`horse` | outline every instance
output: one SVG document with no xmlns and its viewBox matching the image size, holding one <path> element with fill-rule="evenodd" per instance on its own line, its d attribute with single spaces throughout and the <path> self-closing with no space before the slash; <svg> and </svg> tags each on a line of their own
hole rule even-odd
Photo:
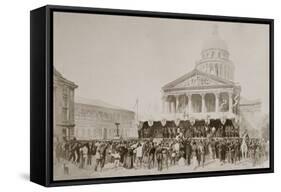
<svg viewBox="0 0 281 192">
<path fill-rule="evenodd" d="M 244 136 L 242 141 L 241 148 L 242 156 L 244 159 L 248 157 L 248 147 L 246 141 L 246 136 Z"/>
</svg>

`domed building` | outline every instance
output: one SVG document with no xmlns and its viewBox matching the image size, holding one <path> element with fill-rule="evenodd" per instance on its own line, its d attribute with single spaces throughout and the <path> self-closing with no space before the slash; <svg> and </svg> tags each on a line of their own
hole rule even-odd
<svg viewBox="0 0 281 192">
<path fill-rule="evenodd" d="M 226 42 L 220 37 L 217 26 L 214 26 L 213 30 L 209 37 L 203 44 L 200 58 L 192 71 L 167 84 L 162 87 L 162 102 L 163 113 L 161 117 L 142 122 L 139 133 L 141 137 L 174 137 L 178 128 L 182 129 L 186 137 L 199 137 L 206 136 L 206 132 L 210 133 L 210 129 L 214 132 L 213 135 L 217 137 L 237 137 L 243 133 L 251 125 L 249 122 L 253 122 L 250 117 L 252 117 L 260 111 L 261 105 L 260 101 L 252 102 L 244 102 L 246 99 L 240 99 L 241 86 L 234 78 L 235 68 L 233 63 L 230 58 L 230 54 Z M 240 104 L 241 100 L 244 103 Z"/>
<path fill-rule="evenodd" d="M 221 39 L 218 33 L 217 27 L 215 27 L 210 37 L 203 43 L 200 60 L 195 65 L 194 70 L 171 82 L 162 87 L 163 97 L 163 103 L 164 113 L 171 114 L 186 113 L 184 114 L 197 119 L 205 119 L 206 117 L 215 118 L 220 118 L 223 116 L 231 119 L 236 117 L 238 110 L 241 87 L 238 83 L 234 81 L 234 66 L 231 60 L 229 59 L 230 55 L 228 51 L 227 45 L 224 40 Z"/>
<path fill-rule="evenodd" d="M 229 58 L 229 54 L 226 42 L 220 38 L 218 32 L 217 27 L 215 27 L 213 32 L 208 40 L 204 42 L 203 47 L 201 53 L 201 57 L 200 61 L 196 64 L 196 68 L 201 71 L 206 73 L 211 74 L 224 79 L 233 81 L 234 79 L 234 65 Z"/>
</svg>

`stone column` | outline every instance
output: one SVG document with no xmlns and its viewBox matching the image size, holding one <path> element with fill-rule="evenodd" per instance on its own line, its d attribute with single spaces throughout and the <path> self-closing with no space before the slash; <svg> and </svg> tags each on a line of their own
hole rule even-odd
<svg viewBox="0 0 281 192">
<path fill-rule="evenodd" d="M 192 113 L 192 98 L 191 100 L 192 94 L 188 94 L 186 95 L 188 98 L 188 112 L 189 114 Z"/>
<path fill-rule="evenodd" d="M 200 93 L 202 101 L 201 104 L 202 104 L 201 109 L 201 113 L 204 113 L 206 111 L 205 108 L 205 93 L 201 93 L 201 95 Z"/>
<path fill-rule="evenodd" d="M 165 113 L 165 97 L 163 95 L 162 100 L 162 113 Z"/>
<path fill-rule="evenodd" d="M 215 104 L 215 112 L 220 112 L 219 109 L 219 94 L 217 91 L 215 94 L 216 101 Z"/>
<path fill-rule="evenodd" d="M 167 101 L 168 105 L 168 113 L 171 113 L 171 107 L 172 109 L 171 104 L 171 103 L 170 99 L 167 100 L 168 102 Z"/>
<path fill-rule="evenodd" d="M 171 100 L 169 101 L 170 107 L 170 108 L 169 112 L 172 113 L 173 113 L 173 107 L 174 109 L 173 105 L 173 101 Z"/>
<path fill-rule="evenodd" d="M 176 97 L 176 104 L 175 109 L 175 113 L 178 113 L 179 111 L 179 95 L 174 96 Z"/>
<path fill-rule="evenodd" d="M 184 99 L 184 105 L 183 103 L 184 108 L 183 112 L 184 111 L 185 113 L 187 105 L 186 104 L 186 95 L 183 95 Z"/>
<path fill-rule="evenodd" d="M 228 93 L 229 97 L 229 112 L 232 113 L 233 113 L 233 105 L 232 92 L 230 92 Z"/>
<path fill-rule="evenodd" d="M 174 113 L 175 113 L 175 103 L 173 99 L 171 102 L 171 112 Z"/>
<path fill-rule="evenodd" d="M 168 96 L 165 101 L 165 113 L 169 113 L 169 109 L 170 111 L 169 106 Z"/>
<path fill-rule="evenodd" d="M 162 113 L 166 113 L 167 112 L 166 103 L 166 96 L 163 96 L 162 99 Z"/>
</svg>

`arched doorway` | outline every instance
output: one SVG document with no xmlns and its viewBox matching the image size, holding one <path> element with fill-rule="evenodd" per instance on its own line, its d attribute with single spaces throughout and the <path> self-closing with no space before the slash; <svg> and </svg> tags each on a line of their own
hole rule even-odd
<svg viewBox="0 0 281 192">
<path fill-rule="evenodd" d="M 221 112 L 225 112 L 229 111 L 229 98 L 228 93 L 224 92 L 220 94 L 219 107 Z"/>
<path fill-rule="evenodd" d="M 216 103 L 215 95 L 211 93 L 209 93 L 205 95 L 205 102 L 206 108 L 206 112 L 215 112 L 215 103 L 216 105 L 215 101 Z"/>
<path fill-rule="evenodd" d="M 179 98 L 178 112 L 183 113 L 185 111 L 187 103 L 188 103 L 187 98 L 185 95 L 180 95 Z"/>
<path fill-rule="evenodd" d="M 169 109 L 170 113 L 175 113 L 176 111 L 176 100 L 175 96 L 171 95 L 172 96 L 168 96 L 169 105 Z"/>
<path fill-rule="evenodd" d="M 193 94 L 191 98 L 192 100 L 192 110 L 195 114 L 196 113 L 202 112 L 202 98 L 200 94 Z"/>
</svg>

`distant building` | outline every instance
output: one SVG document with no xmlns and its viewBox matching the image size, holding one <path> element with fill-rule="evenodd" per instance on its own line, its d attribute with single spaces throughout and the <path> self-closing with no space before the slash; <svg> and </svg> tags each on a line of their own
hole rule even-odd
<svg viewBox="0 0 281 192">
<path fill-rule="evenodd" d="M 135 113 L 132 111 L 120 108 L 103 102 L 98 100 L 84 100 L 80 101 L 78 100 L 75 104 L 75 137 L 79 140 L 105 139 L 123 138 L 124 139 L 137 137 L 137 129 L 135 119 Z"/>
<path fill-rule="evenodd" d="M 260 112 L 261 110 L 261 101 L 257 99 L 258 100 L 249 100 L 242 97 L 240 101 L 240 111 L 244 112 L 253 113 Z"/>
<path fill-rule="evenodd" d="M 64 77 L 55 69 L 54 70 L 53 91 L 53 109 L 54 107 L 53 116 L 53 133 L 54 138 L 55 138 L 60 141 L 63 139 L 69 140 L 73 137 L 74 131 L 75 122 L 74 121 L 74 92 L 75 90 L 78 86 L 74 83 L 68 80 Z"/>
<path fill-rule="evenodd" d="M 241 134 L 245 133 L 247 132 L 250 137 L 261 137 L 262 135 L 262 129 L 266 120 L 267 120 L 268 116 L 262 113 L 261 110 L 261 101 L 259 100 L 249 100 L 242 97 L 240 101 L 240 111 L 241 121 L 240 130 Z"/>
</svg>

